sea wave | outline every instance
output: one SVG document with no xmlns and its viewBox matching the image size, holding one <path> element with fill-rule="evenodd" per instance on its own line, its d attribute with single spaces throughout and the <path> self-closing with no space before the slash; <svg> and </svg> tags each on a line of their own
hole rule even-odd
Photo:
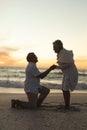
<svg viewBox="0 0 87 130">
<path fill-rule="evenodd" d="M 16 81 L 10 81 L 4 80 L 6 81 L 0 81 L 0 87 L 11 88 L 24 88 L 24 82 L 20 81 L 22 82 L 18 81 L 14 82 Z M 41 85 L 45 86 L 50 89 L 61 89 L 62 84 L 53 83 L 49 83 L 48 81 L 48 83 L 44 82 L 41 82 Z M 87 89 L 87 84 L 85 83 L 78 83 L 76 87 L 76 90 L 83 90 Z"/>
<path fill-rule="evenodd" d="M 24 88 L 25 72 L 25 68 L 17 67 L 0 67 L 0 74 L 1 72 L 0 79 L 0 87 L 7 88 Z M 41 85 L 43 85 L 51 89 L 61 89 L 62 80 L 63 76 L 61 71 L 59 70 L 55 70 L 51 71 L 44 79 L 41 79 Z M 84 70 L 80 69 L 79 71 L 78 69 L 78 76 L 79 74 L 78 82 L 78 86 L 77 84 L 76 89 L 83 90 L 87 89 L 87 70 Z M 44 68 L 40 68 L 40 72 L 44 72 L 46 69 Z"/>
</svg>

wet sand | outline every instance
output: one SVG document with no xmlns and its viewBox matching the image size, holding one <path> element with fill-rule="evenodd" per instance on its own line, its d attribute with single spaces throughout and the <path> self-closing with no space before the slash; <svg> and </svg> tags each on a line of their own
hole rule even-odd
<svg viewBox="0 0 87 130">
<path fill-rule="evenodd" d="M 57 109 L 57 106 L 64 105 L 62 93 L 50 93 L 43 103 L 43 107 L 39 108 L 41 109 L 33 110 L 19 109 L 15 109 L 11 108 L 11 99 L 17 99 L 27 101 L 27 98 L 25 94 L 24 93 L 18 94 L 20 93 L 14 94 L 16 93 L 0 93 L 0 130 L 86 130 L 87 128 L 87 93 L 80 92 L 76 92 L 71 94 L 71 109 L 67 111 Z"/>
</svg>

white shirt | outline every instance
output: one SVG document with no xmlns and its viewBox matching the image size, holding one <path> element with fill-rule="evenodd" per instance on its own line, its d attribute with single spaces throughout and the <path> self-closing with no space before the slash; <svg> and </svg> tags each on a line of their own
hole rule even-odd
<svg viewBox="0 0 87 130">
<path fill-rule="evenodd" d="M 26 93 L 29 92 L 34 93 L 38 93 L 38 89 L 40 86 L 40 78 L 37 77 L 40 73 L 37 67 L 36 68 L 36 64 L 32 62 L 30 62 L 27 67 L 26 70 L 26 74 L 25 85 L 24 89 Z"/>
<path fill-rule="evenodd" d="M 72 50 L 67 50 L 63 48 L 59 53 L 57 56 L 57 58 L 58 62 L 65 63 L 74 63 L 73 57 L 73 53 Z"/>
<path fill-rule="evenodd" d="M 78 72 L 76 67 L 74 63 L 73 56 L 73 52 L 65 49 L 62 49 L 57 56 L 57 61 L 59 64 L 60 68 L 63 68 L 61 69 L 63 73 L 63 77 L 62 88 L 64 91 L 68 91 L 69 89 L 74 90 L 77 84 L 78 80 Z M 68 65 L 70 66 L 66 68 L 63 66 L 66 66 Z"/>
</svg>

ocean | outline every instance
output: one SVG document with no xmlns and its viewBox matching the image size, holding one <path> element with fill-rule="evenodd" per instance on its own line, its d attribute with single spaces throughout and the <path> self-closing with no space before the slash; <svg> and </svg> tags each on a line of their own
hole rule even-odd
<svg viewBox="0 0 87 130">
<path fill-rule="evenodd" d="M 9 90 L 14 91 L 16 88 L 18 91 L 23 90 L 24 86 L 25 76 L 25 68 L 23 67 L 0 67 L 0 92 L 4 92 L 1 90 L 5 90 L 6 93 L 6 91 L 9 92 Z M 59 90 L 61 89 L 62 79 L 63 76 L 61 70 L 54 69 L 56 70 L 52 70 L 44 79 L 41 79 L 41 85 L 43 85 L 51 89 Z M 76 90 L 87 90 L 87 69 L 79 69 L 78 72 L 79 74 L 78 83 L 76 87 Z M 46 70 L 46 68 L 39 68 L 40 72 L 42 72 Z"/>
</svg>

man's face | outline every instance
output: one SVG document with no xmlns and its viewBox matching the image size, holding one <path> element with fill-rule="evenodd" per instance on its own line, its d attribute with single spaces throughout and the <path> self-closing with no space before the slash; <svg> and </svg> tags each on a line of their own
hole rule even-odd
<svg viewBox="0 0 87 130">
<path fill-rule="evenodd" d="M 33 59 L 32 57 L 34 63 L 38 62 L 38 59 L 36 55 L 33 55 Z"/>
</svg>

